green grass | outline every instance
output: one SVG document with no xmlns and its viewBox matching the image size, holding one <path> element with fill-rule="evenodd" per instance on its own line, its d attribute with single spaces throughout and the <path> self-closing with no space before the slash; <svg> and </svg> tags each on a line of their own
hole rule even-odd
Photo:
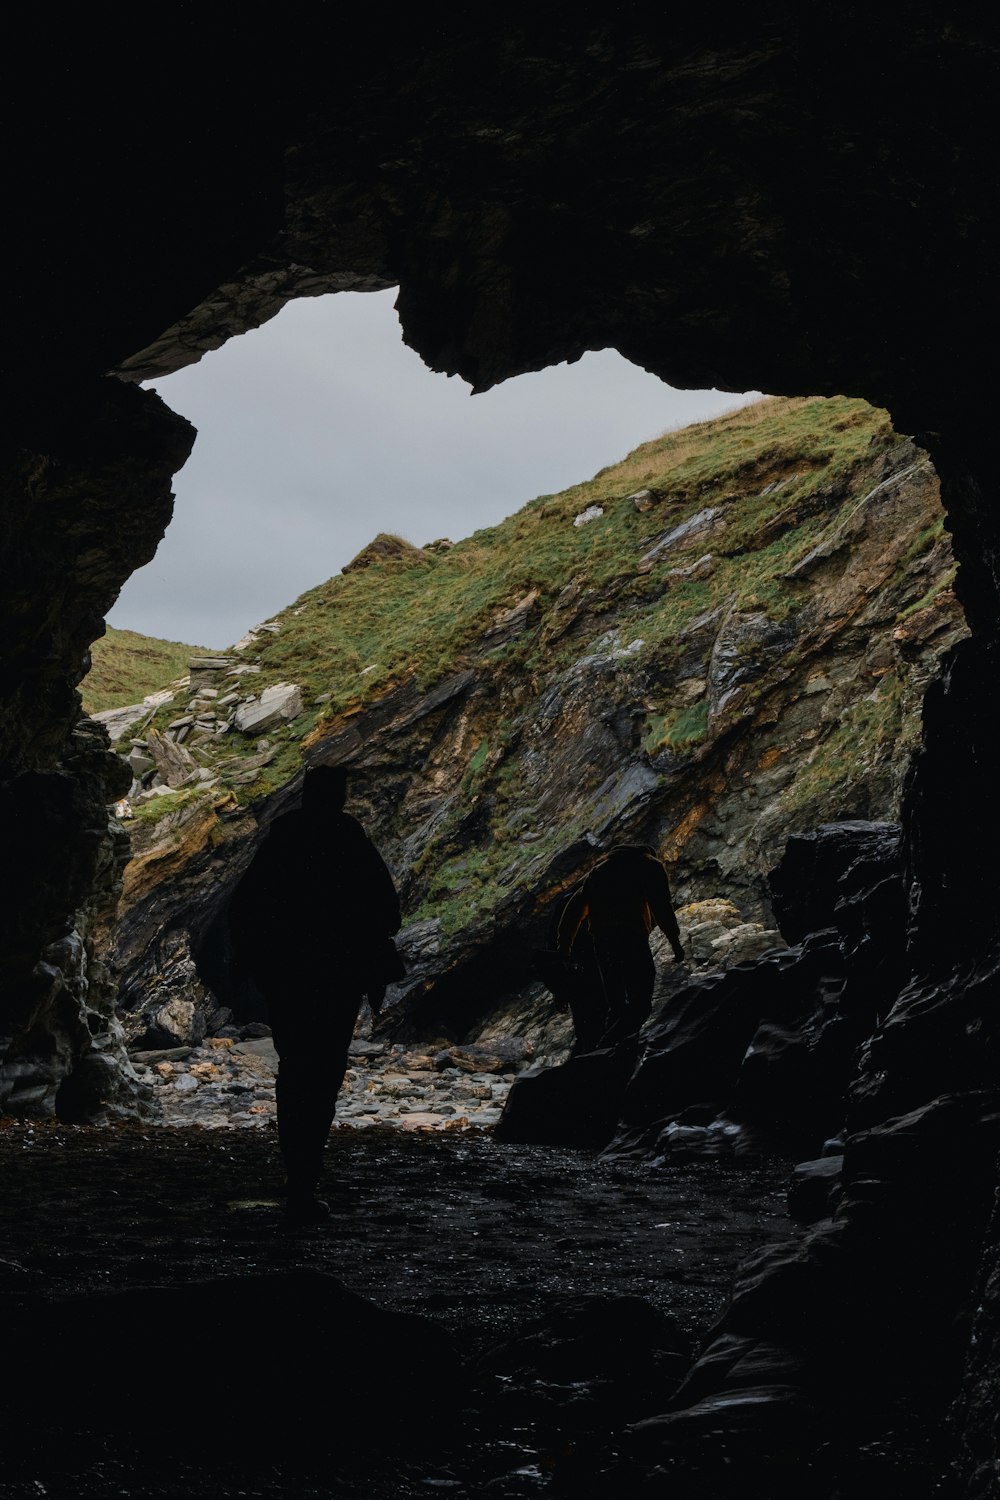
<svg viewBox="0 0 1000 1500">
<path fill-rule="evenodd" d="M 957 564 L 952 566 L 933 583 L 923 596 L 897 613 L 897 621 L 902 622 L 930 605 L 944 591 L 951 588 L 957 578 Z"/>
<path fill-rule="evenodd" d="M 198 798 L 205 789 L 196 787 L 152 798 L 145 802 L 136 804 L 133 810 L 133 819 L 143 824 L 154 824 L 167 814 L 175 812 Z"/>
<path fill-rule="evenodd" d="M 202 653 L 204 648 L 150 637 L 131 631 L 108 626 L 106 634 L 91 647 L 92 667 L 80 686 L 84 707 L 88 714 L 141 702 L 146 695 L 164 687 L 172 680 L 187 673 L 189 656 Z"/>
<path fill-rule="evenodd" d="M 821 741 L 797 774 L 785 798 L 789 810 L 809 807 L 820 798 L 826 798 L 842 790 L 847 798 L 844 810 L 851 812 L 850 798 L 860 779 L 875 765 L 912 748 L 919 736 L 918 716 L 904 714 L 904 685 L 896 671 L 888 671 L 871 693 L 849 705 L 837 723 Z"/>
<path fill-rule="evenodd" d="M 308 695 L 331 694 L 322 715 L 330 720 L 383 692 L 387 685 L 413 675 L 425 689 L 461 665 L 500 612 L 537 590 L 539 614 L 551 609 L 563 589 L 579 574 L 597 592 L 625 577 L 632 594 L 650 605 L 649 632 L 659 640 L 675 635 L 687 617 L 730 591 L 740 606 L 761 607 L 779 619 L 794 607 L 795 595 L 779 576 L 810 547 L 830 518 L 820 491 L 845 482 L 876 445 L 896 442 L 886 417 L 860 401 L 773 399 L 647 443 L 623 460 L 559 495 L 539 497 L 500 525 L 477 532 L 445 553 L 376 563 L 359 573 L 337 576 L 305 594 L 280 616 L 281 633 L 259 643 L 263 683 L 289 678 L 304 683 Z M 635 575 L 639 559 L 660 534 L 712 503 L 726 505 L 726 530 L 710 540 L 697 536 L 674 550 L 645 577 Z M 663 584 L 669 570 L 689 563 L 709 549 L 717 559 L 716 577 L 708 583 Z M 650 488 L 663 497 L 651 512 L 638 513 L 627 497 L 639 488 Z M 572 519 L 591 505 L 602 505 L 605 515 L 578 529 Z M 761 497 L 760 490 L 781 478 L 790 481 L 775 493 Z M 557 644 L 545 653 L 549 662 L 568 654 Z"/>
<path fill-rule="evenodd" d="M 651 756 L 663 748 L 679 750 L 689 749 L 705 741 L 708 736 L 708 702 L 704 699 L 676 713 L 658 717 L 645 739 L 645 747 Z"/>
</svg>

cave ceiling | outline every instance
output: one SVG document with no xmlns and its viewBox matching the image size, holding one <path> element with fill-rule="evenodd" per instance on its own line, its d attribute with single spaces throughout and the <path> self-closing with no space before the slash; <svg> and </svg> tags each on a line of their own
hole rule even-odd
<svg viewBox="0 0 1000 1500">
<path fill-rule="evenodd" d="M 660 24 L 514 21 L 334 23 L 326 7 L 312 7 L 313 24 L 266 40 L 227 25 L 228 7 L 196 27 L 174 23 L 124 76 L 93 35 L 67 64 L 44 102 L 15 112 L 20 392 L 114 369 L 134 380 L 170 371 L 270 316 L 291 296 L 397 285 L 404 336 L 430 366 L 485 388 L 510 375 L 609 346 L 676 385 L 860 395 L 891 408 L 905 428 L 937 430 L 962 416 L 957 391 L 996 324 L 988 228 L 996 213 L 989 113 L 995 50 L 984 26 L 957 25 L 938 7 L 911 7 L 905 26 L 862 8 L 768 6 L 737 22 L 674 16 Z"/>
</svg>

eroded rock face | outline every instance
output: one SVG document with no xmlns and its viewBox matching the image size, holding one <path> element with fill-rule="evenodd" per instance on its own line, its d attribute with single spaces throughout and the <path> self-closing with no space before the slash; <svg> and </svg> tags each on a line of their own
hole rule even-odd
<svg viewBox="0 0 1000 1500">
<path fill-rule="evenodd" d="M 303 740 L 308 761 L 349 766 L 352 806 L 388 859 L 403 897 L 406 982 L 392 988 L 385 1026 L 406 1037 L 470 1036 L 494 1010 L 520 1011 L 536 973 L 533 952 L 551 945 L 550 927 L 567 891 L 610 842 L 651 841 L 669 857 L 677 904 L 702 903 L 723 893 L 742 908 L 732 919 L 704 934 L 721 967 L 761 953 L 761 923 L 768 927 L 766 874 L 792 830 L 846 815 L 893 814 L 918 723 L 915 706 L 939 656 L 965 629 L 949 580 L 953 564 L 940 525 L 934 472 L 910 442 L 888 438 L 807 502 L 836 559 L 796 579 L 790 608 L 775 620 L 762 609 L 737 610 L 728 591 L 717 608 L 692 611 L 683 629 L 658 641 L 652 633 L 678 585 L 669 572 L 636 593 L 630 586 L 640 545 L 615 556 L 615 574 L 598 586 L 578 575 L 562 590 L 528 591 L 453 651 L 453 664 L 427 692 L 412 677 L 315 726 Z M 166 971 L 156 956 L 172 933 L 190 941 L 208 990 L 244 1020 L 263 1014 L 231 963 L 225 907 L 257 842 L 274 816 L 295 803 L 300 779 L 294 774 L 270 797 L 245 805 L 263 767 L 299 762 L 298 740 L 267 735 L 245 750 L 232 742 L 303 706 L 303 692 L 283 682 L 253 692 L 268 664 L 259 636 L 245 651 L 200 669 L 163 715 L 172 723 L 146 737 L 160 771 L 136 799 L 135 854 L 114 946 L 126 1004 L 153 1014 Z M 763 465 L 747 460 L 751 495 L 779 463 L 770 449 Z M 268 623 L 266 641 L 288 629 L 312 601 Z M 717 511 L 733 529 L 743 524 L 733 499 Z M 170 780 L 184 796 L 167 799 L 161 782 Z"/>
<path fill-rule="evenodd" d="M 878 457 L 855 498 L 856 511 L 796 578 L 801 601 L 775 650 L 764 612 L 719 610 L 700 617 L 668 664 L 642 649 L 617 591 L 568 586 L 547 608 L 530 593 L 497 614 L 458 670 L 424 693 L 410 680 L 311 735 L 310 754 L 350 765 L 362 817 L 393 861 L 410 914 L 400 940 L 409 970 L 384 1023 L 391 1033 L 416 1041 L 455 1035 L 479 1040 L 530 1035 L 537 1045 L 533 1073 L 515 1081 L 498 1132 L 502 1139 L 610 1147 L 613 1156 L 659 1162 L 752 1160 L 769 1151 L 812 1163 L 793 1201 L 798 1220 L 821 1226 L 844 1196 L 854 1160 L 844 1148 L 846 1100 L 858 1054 L 906 980 L 906 894 L 899 828 L 850 819 L 792 841 L 772 884 L 782 935 L 747 916 L 763 916 L 763 866 L 788 828 L 791 796 L 818 743 L 851 703 L 878 703 L 889 672 L 915 697 L 963 625 L 947 588 L 948 554 L 935 546 L 908 572 L 913 538 L 926 531 L 934 475 L 905 442 L 890 462 Z M 271 817 L 295 802 L 295 778 L 252 812 L 215 785 L 139 829 L 116 943 L 133 1046 L 166 1043 L 158 1022 L 176 992 L 191 996 L 210 1028 L 249 1018 L 261 999 L 241 991 L 226 945 L 225 903 Z M 532 975 L 532 948 L 544 946 L 561 898 L 604 840 L 647 835 L 662 843 L 677 830 L 678 891 L 731 890 L 749 911 L 716 897 L 683 908 L 685 946 L 708 973 L 691 980 L 666 966 L 639 1068 L 635 1053 L 598 1053 L 562 1063 L 571 1037 Z M 488 897 L 459 931 L 434 884 L 441 870 L 428 853 L 445 847 L 461 894 L 483 842 L 496 839 L 494 795 L 485 776 L 472 800 L 463 781 L 471 746 L 496 744 L 501 721 L 524 801 L 512 810 L 521 834 Z M 700 1372 L 695 1425 L 767 1409 L 776 1428 L 801 1406 L 795 1381 L 822 1345 L 786 1347 L 777 1325 L 765 1352 L 747 1348 L 738 1376 L 712 1355 L 719 1388 Z M 849 747 L 857 773 L 825 790 L 819 778 L 797 808 L 807 824 L 828 814 L 895 806 L 906 750 L 883 737 L 867 759 L 857 739 Z M 633 706 L 660 698 L 705 705 L 704 735 L 691 746 L 648 747 Z M 495 669 L 491 655 L 497 639 L 563 642 L 567 663 L 539 682 Z M 171 1119 L 210 1118 L 211 1086 L 189 1071 L 158 1085 Z M 407 1129 L 462 1127 L 428 1109 L 406 1112 Z M 255 1096 L 234 1118 L 246 1125 L 269 1118 L 269 1100 Z M 643 1436 L 647 1448 L 685 1426 L 679 1415 Z M 229 697 L 231 665 L 219 664 L 214 705 Z M 739 1382 L 764 1369 L 775 1376 L 738 1399 Z M 237 774 L 251 779 L 274 745 L 253 756 Z M 359 1119 L 379 1118 L 374 1098 L 358 1108 Z M 197 721 L 194 709 L 174 721 L 180 734 Z"/>
</svg>

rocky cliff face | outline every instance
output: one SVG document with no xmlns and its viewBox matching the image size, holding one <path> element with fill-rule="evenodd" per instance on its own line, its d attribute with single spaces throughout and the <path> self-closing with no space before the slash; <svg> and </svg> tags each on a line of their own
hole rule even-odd
<svg viewBox="0 0 1000 1500">
<path fill-rule="evenodd" d="M 134 851 L 113 946 L 131 1029 L 145 1048 L 236 1015 L 255 1016 L 228 966 L 226 903 L 271 816 L 294 801 L 302 763 L 344 763 L 352 768 L 352 802 L 389 861 L 405 901 L 401 944 L 411 968 L 383 1024 L 412 1036 L 469 1036 L 498 1005 L 520 1006 L 561 896 L 611 841 L 653 841 L 672 865 L 678 905 L 724 895 L 752 922 L 769 918 L 765 876 L 791 834 L 836 817 L 895 817 L 923 692 L 941 655 L 966 629 L 950 585 L 954 569 L 939 510 L 936 479 L 927 457 L 859 402 L 770 403 L 647 445 L 585 486 L 534 502 L 504 525 L 448 549 L 370 561 L 306 595 L 223 658 L 193 658 L 190 683 L 158 710 L 148 707 L 120 744 L 138 773 L 130 809 Z M 375 599 L 384 630 L 363 618 Z M 778 503 L 777 515 L 761 525 L 761 506 Z"/>
</svg>

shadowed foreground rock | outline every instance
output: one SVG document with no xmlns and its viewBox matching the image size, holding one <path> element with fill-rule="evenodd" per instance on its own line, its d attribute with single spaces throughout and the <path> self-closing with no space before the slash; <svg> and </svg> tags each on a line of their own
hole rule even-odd
<svg viewBox="0 0 1000 1500">
<path fill-rule="evenodd" d="M 575 1151 L 497 1146 L 486 1137 L 344 1131 L 331 1142 L 333 1216 L 315 1230 L 287 1232 L 282 1223 L 276 1142 L 267 1132 L 33 1127 L 9 1122 L 0 1130 L 1 1318 L 18 1420 L 5 1428 L 3 1497 L 32 1500 L 41 1482 L 49 1494 L 174 1496 L 251 1494 L 366 1500 L 414 1500 L 438 1489 L 458 1495 L 517 1491 L 529 1469 L 558 1494 L 561 1473 L 574 1500 L 614 1462 L 622 1427 L 659 1411 L 690 1365 L 689 1354 L 723 1306 L 733 1268 L 746 1253 L 783 1233 L 781 1179 L 771 1166 L 737 1170 L 709 1162 L 663 1174 L 641 1165 L 611 1166 Z M 285 1441 L 302 1399 L 315 1433 L 309 1450 Z"/>
<path fill-rule="evenodd" d="M 636 1047 L 594 1052 L 515 1082 L 498 1129 L 499 1139 L 608 1147 L 610 1156 L 660 1160 L 723 1156 L 771 1150 L 783 1156 L 819 1153 L 825 1141 L 842 1131 L 858 1048 L 870 1037 L 886 994 L 895 992 L 903 972 L 904 913 L 898 827 L 853 821 L 823 826 L 818 832 L 793 839 L 771 878 L 783 937 L 811 934 L 794 947 L 774 950 L 722 972 L 702 974 L 686 982 L 671 968 L 660 975 L 658 1008 Z"/>
<path fill-rule="evenodd" d="M 636 1046 L 628 1045 L 604 1049 L 573 1058 L 559 1066 L 514 1081 L 494 1136 L 501 1142 L 511 1144 L 536 1143 L 590 1147 L 603 1147 L 613 1134 L 626 1085 L 635 1067 Z"/>
<path fill-rule="evenodd" d="M 217 1446 L 219 1425 L 244 1424 L 253 1413 L 253 1444 L 262 1462 L 289 1455 L 355 1452 L 369 1444 L 411 1440 L 439 1399 L 419 1374 L 428 1361 L 445 1369 L 457 1361 L 452 1339 L 438 1323 L 412 1315 L 384 1310 L 329 1275 L 304 1269 L 255 1276 L 192 1282 L 185 1286 L 141 1288 L 75 1297 L 5 1299 L 4 1334 L 20 1351 L 21 1380 L 12 1398 L 26 1402 L 9 1440 L 7 1457 L 29 1431 L 32 1445 L 49 1437 L 66 1443 L 75 1430 L 94 1441 L 111 1434 L 146 1449 L 169 1453 L 173 1444 L 208 1453 Z M 211 1422 L 200 1421 L 192 1411 L 179 1425 L 163 1419 L 190 1383 L 193 1349 L 181 1327 L 194 1328 L 198 1345 L 241 1343 L 253 1354 L 211 1383 Z M 87 1374 L 67 1413 L 38 1414 L 37 1389 L 48 1379 L 53 1349 L 70 1350 Z M 141 1401 L 110 1397 L 120 1385 L 121 1358 L 140 1330 L 159 1331 L 160 1348 L 143 1372 Z"/>
</svg>

